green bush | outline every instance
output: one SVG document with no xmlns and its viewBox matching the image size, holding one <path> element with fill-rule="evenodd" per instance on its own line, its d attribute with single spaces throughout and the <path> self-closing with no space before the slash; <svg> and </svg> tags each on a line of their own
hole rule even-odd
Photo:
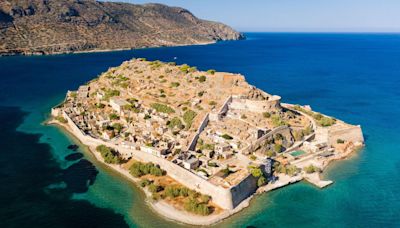
<svg viewBox="0 0 400 228">
<path fill-rule="evenodd" d="M 100 145 L 96 147 L 96 151 L 100 152 L 101 155 L 106 163 L 113 164 L 120 164 L 122 161 L 122 159 L 121 159 L 116 151 L 104 145 Z"/>
<path fill-rule="evenodd" d="M 250 171 L 251 175 L 257 178 L 258 177 L 264 176 L 263 175 L 263 173 L 260 167 L 250 167 Z"/>
<path fill-rule="evenodd" d="M 111 120 L 115 120 L 119 119 L 119 116 L 116 114 L 114 113 L 113 113 L 109 114 L 110 121 Z"/>
<path fill-rule="evenodd" d="M 165 170 L 163 170 L 158 166 L 153 163 L 146 163 L 137 162 L 133 163 L 129 170 L 132 176 L 136 177 L 140 177 L 144 175 L 150 174 L 156 176 L 162 176 L 166 174 Z"/>
<path fill-rule="evenodd" d="M 189 199 L 185 202 L 184 206 L 185 210 L 186 210 L 193 213 L 205 216 L 205 215 L 209 215 L 211 212 L 210 207 L 206 204 L 202 203 L 198 203 L 195 199 Z"/>
<path fill-rule="evenodd" d="M 267 182 L 266 178 L 263 176 L 261 176 L 257 181 L 257 186 L 260 187 L 266 184 Z"/>
<path fill-rule="evenodd" d="M 183 125 L 179 117 L 175 117 L 173 118 L 169 121 L 167 122 L 167 126 L 171 129 L 176 128 L 174 127 L 182 128 Z"/>
<path fill-rule="evenodd" d="M 120 95 L 120 91 L 118 90 L 113 90 L 109 89 L 105 91 L 104 101 L 105 100 L 110 100 L 108 99 L 115 96 L 119 96 Z"/>
<path fill-rule="evenodd" d="M 206 81 L 206 77 L 203 75 L 199 77 L 199 82 L 201 82 L 201 83 Z"/>
<path fill-rule="evenodd" d="M 316 172 L 320 172 L 320 169 L 319 168 L 312 165 L 310 165 L 306 167 L 305 166 L 304 171 L 309 174 Z"/>
<path fill-rule="evenodd" d="M 221 137 L 227 140 L 232 140 L 233 138 L 233 137 L 227 134 L 223 134 Z"/>
<path fill-rule="evenodd" d="M 171 82 L 170 86 L 173 87 L 179 87 L 180 85 L 180 83 L 178 82 Z"/>
<path fill-rule="evenodd" d="M 151 104 L 151 107 L 157 111 L 157 112 L 168 113 L 166 114 L 176 113 L 174 112 L 176 111 L 167 105 L 158 103 L 155 103 Z"/>
<path fill-rule="evenodd" d="M 342 139 L 337 139 L 337 143 L 339 144 L 343 144 L 345 141 Z"/>
<path fill-rule="evenodd" d="M 183 116 L 183 119 L 186 124 L 186 128 L 189 129 L 191 126 L 193 121 L 197 114 L 196 112 L 189 109 L 189 110 L 186 111 Z"/>
<path fill-rule="evenodd" d="M 181 195 L 181 188 L 178 186 L 167 186 L 165 189 L 164 193 L 167 197 L 172 198 L 173 198 L 177 197 Z M 189 191 L 188 189 L 186 194 L 188 195 L 188 191 Z M 185 189 L 184 191 L 186 191 Z"/>
<path fill-rule="evenodd" d="M 145 187 L 151 184 L 153 182 L 147 179 L 143 179 L 145 180 L 141 180 L 139 184 L 140 184 L 141 187 Z"/>
<path fill-rule="evenodd" d="M 207 204 L 211 199 L 212 198 L 208 195 L 201 195 L 200 198 L 200 202 L 203 203 Z"/>
<path fill-rule="evenodd" d="M 282 152 L 282 148 L 283 148 L 281 144 L 274 144 L 274 151 L 278 153 Z"/>
<path fill-rule="evenodd" d="M 206 72 L 209 74 L 214 75 L 216 72 L 216 70 L 212 69 L 210 69 Z"/>
<path fill-rule="evenodd" d="M 208 104 L 211 106 L 215 106 L 217 103 L 214 101 L 210 101 Z"/>
<path fill-rule="evenodd" d="M 116 130 L 117 130 L 118 133 L 122 131 L 121 130 L 123 129 L 123 126 L 119 123 L 115 123 L 111 126 Z"/>
<path fill-rule="evenodd" d="M 64 117 L 60 116 L 58 116 L 54 118 L 61 123 L 67 123 L 67 121 Z"/>
<path fill-rule="evenodd" d="M 273 125 L 276 127 L 287 125 L 287 124 L 284 120 L 283 121 L 279 115 L 272 115 L 271 118 Z"/>
<path fill-rule="evenodd" d="M 148 190 L 152 193 L 156 193 L 162 191 L 163 189 L 163 187 L 159 185 L 153 183 L 148 186 Z"/>
<path fill-rule="evenodd" d="M 272 115 L 268 112 L 264 112 L 263 115 L 265 118 L 270 118 L 271 116 Z"/>
<path fill-rule="evenodd" d="M 271 150 L 267 150 L 269 151 L 266 151 L 266 155 L 269 157 L 273 157 L 277 154 L 273 151 Z"/>
</svg>

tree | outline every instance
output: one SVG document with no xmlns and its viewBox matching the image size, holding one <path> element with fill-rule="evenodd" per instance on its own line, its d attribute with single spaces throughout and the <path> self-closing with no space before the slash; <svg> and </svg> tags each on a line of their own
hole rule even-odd
<svg viewBox="0 0 400 228">
<path fill-rule="evenodd" d="M 263 173 L 260 167 L 251 167 L 250 170 L 250 174 L 251 172 L 252 176 L 256 177 L 260 177 L 263 176 Z"/>
<path fill-rule="evenodd" d="M 305 166 L 304 171 L 309 174 L 316 172 L 320 172 L 320 169 L 319 168 L 312 165 L 310 165 L 306 167 Z"/>
<path fill-rule="evenodd" d="M 163 190 L 162 186 L 161 186 L 153 183 L 149 185 L 148 188 L 151 193 L 154 193 L 159 192 Z"/>
</svg>

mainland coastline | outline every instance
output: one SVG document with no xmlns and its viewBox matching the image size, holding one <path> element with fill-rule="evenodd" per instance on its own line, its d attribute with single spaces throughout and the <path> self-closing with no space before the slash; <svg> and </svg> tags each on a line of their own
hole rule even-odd
<svg viewBox="0 0 400 228">
<path fill-rule="evenodd" d="M 229 187 L 230 188 L 237 186 L 244 188 L 240 184 L 244 183 L 246 195 L 240 199 L 239 203 L 230 207 L 222 201 L 216 203 L 222 204 L 223 209 L 219 214 L 212 213 L 206 216 L 193 214 L 185 211 L 179 210 L 162 200 L 155 201 L 149 200 L 151 207 L 164 217 L 183 223 L 195 225 L 208 225 L 216 223 L 248 206 L 252 196 L 256 193 L 266 192 L 304 179 L 322 188 L 332 183 L 331 181 L 321 181 L 318 174 L 332 161 L 345 158 L 364 143 L 360 126 L 353 126 L 327 116 L 318 115 L 307 106 L 300 106 L 280 103 L 280 97 L 269 95 L 247 84 L 242 76 L 233 74 L 214 72 L 202 72 L 186 67 L 186 72 L 180 71 L 182 66 L 178 67 L 158 62 L 148 62 L 142 59 L 125 62 L 121 67 L 112 69 L 99 79 L 106 78 L 111 71 L 115 75 L 121 75 L 120 69 L 124 72 L 123 77 L 132 80 L 132 76 L 127 76 L 127 72 L 136 67 L 147 70 L 152 74 L 164 68 L 176 70 L 178 75 L 193 78 L 198 78 L 199 83 L 204 83 L 202 76 L 207 75 L 205 81 L 214 82 L 219 86 L 228 82 L 227 88 L 238 87 L 234 90 L 229 91 L 230 96 L 220 104 L 215 104 L 208 117 L 216 112 L 214 119 L 206 122 L 225 121 L 225 118 L 239 119 L 240 123 L 246 123 L 250 126 L 255 126 L 248 122 L 248 118 L 257 118 L 261 116 L 266 119 L 265 124 L 275 125 L 263 131 L 256 128 L 254 139 L 258 142 L 266 142 L 270 136 L 274 141 L 278 134 L 285 139 L 277 139 L 273 146 L 263 145 L 261 149 L 251 143 L 245 147 L 237 147 L 230 145 L 220 150 L 221 157 L 215 160 L 232 162 L 232 159 L 244 160 L 248 163 L 224 177 L 222 181 L 235 173 L 241 175 L 234 178 L 243 178 L 239 182 Z M 70 102 L 75 102 L 70 98 L 88 100 L 92 97 L 98 97 L 99 90 L 91 94 L 86 90 L 93 90 L 96 80 L 89 83 L 88 87 L 81 87 L 76 94 L 70 92 L 65 102 L 52 110 L 53 119 L 49 123 L 61 126 L 87 146 L 97 159 L 130 180 L 138 184 L 140 179 L 132 176 L 128 168 L 120 164 L 109 164 L 95 147 L 103 144 L 114 150 L 118 156 L 145 161 L 159 161 L 167 158 L 168 154 L 161 154 L 156 151 L 141 147 L 129 147 L 121 141 L 113 143 L 112 139 L 118 137 L 104 134 L 93 141 L 87 138 L 93 136 L 84 131 L 70 115 L 66 113 L 62 106 Z M 192 120 L 195 136 L 188 134 L 188 138 L 195 138 L 179 149 L 186 152 L 198 151 L 199 139 L 206 142 L 208 136 L 196 131 L 196 127 L 207 128 L 207 126 L 203 126 L 205 116 L 201 116 L 201 109 L 195 105 L 191 108 L 195 108 L 199 111 Z M 224 145 L 232 139 L 226 139 L 231 137 L 238 141 L 246 139 L 236 135 L 224 133 L 216 136 L 225 140 L 220 144 Z M 210 165 L 210 159 L 205 163 L 195 156 L 189 156 L 188 160 L 195 160 L 197 168 L 203 164 Z M 209 177 L 200 177 L 205 180 L 217 182 L 214 177 L 219 175 L 221 169 L 216 171 Z M 254 107 L 251 102 L 242 107 L 241 99 L 256 101 Z M 255 169 L 262 171 L 257 181 L 252 173 Z M 116 99 L 112 97 L 107 101 L 102 98 L 99 99 L 101 105 Z M 238 116 L 228 112 L 233 110 L 246 112 Z M 257 186 L 261 176 L 265 178 L 267 183 Z M 245 92 L 246 96 L 232 98 L 232 93 L 241 94 Z M 199 186 L 187 186 L 197 190 L 208 193 Z M 295 132 L 302 132 L 302 137 L 295 139 Z M 142 108 L 148 105 L 144 102 L 135 108 Z M 143 189 L 148 197 L 151 198 L 151 194 L 147 189 Z M 121 108 L 125 110 L 127 103 L 121 102 Z M 118 108 L 109 106 L 111 112 L 117 111 Z M 271 119 L 271 115 L 278 115 L 280 119 Z M 262 110 L 250 110 L 261 105 Z M 127 99 L 124 95 L 118 94 L 118 98 Z M 194 167 L 189 166 L 189 170 L 193 174 Z M 326 145 L 320 145 L 322 140 L 326 140 Z M 296 167 L 294 173 L 291 173 L 293 165 Z M 324 120 L 322 124 L 328 126 L 321 126 L 320 119 Z M 133 113 L 141 113 L 133 108 Z M 162 129 L 165 133 L 172 129 Z M 203 146 L 202 151 L 210 149 Z M 184 164 L 185 160 L 182 160 L 182 166 L 186 169 Z M 228 164 L 226 169 L 234 168 Z M 214 146 L 211 151 L 219 150 Z M 304 133 L 305 129 L 309 130 L 308 134 Z M 155 111 L 149 114 L 157 115 Z M 280 164 L 274 167 L 272 163 Z M 211 201 L 216 200 L 211 195 Z M 160 165 L 162 169 L 167 165 Z M 202 145 L 211 145 L 203 142 Z M 207 101 L 203 100 L 201 106 Z M 124 115 L 119 110 L 119 115 Z M 285 115 L 290 111 L 290 116 Z M 171 85 L 171 89 L 177 89 Z M 161 89 L 158 87 L 149 89 Z M 184 133 L 185 129 L 179 129 Z M 135 106 L 137 101 L 133 101 Z M 268 118 L 266 113 L 270 113 Z M 213 168 L 209 168 L 211 173 Z M 128 88 L 132 89 L 129 84 Z"/>
</svg>

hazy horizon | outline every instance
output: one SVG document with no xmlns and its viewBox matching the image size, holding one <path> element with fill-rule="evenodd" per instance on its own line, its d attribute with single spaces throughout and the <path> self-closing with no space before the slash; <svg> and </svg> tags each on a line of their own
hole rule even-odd
<svg viewBox="0 0 400 228">
<path fill-rule="evenodd" d="M 242 32 L 286 32 L 349 33 L 400 33 L 400 15 L 397 10 L 400 9 L 400 1 L 394 0 L 337 0 L 333 1 L 323 0 L 299 0 L 295 2 L 290 0 L 283 0 L 279 1 L 269 0 L 254 0 L 246 2 L 241 1 L 223 0 L 214 1 L 208 0 L 196 1 L 190 0 L 112 0 L 115 2 L 127 2 L 136 4 L 151 3 L 158 3 L 185 8 L 189 10 L 196 16 L 203 19 L 222 22 Z"/>
</svg>

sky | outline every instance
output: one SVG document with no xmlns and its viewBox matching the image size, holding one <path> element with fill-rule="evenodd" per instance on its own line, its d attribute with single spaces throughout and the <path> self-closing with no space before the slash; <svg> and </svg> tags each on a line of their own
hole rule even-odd
<svg viewBox="0 0 400 228">
<path fill-rule="evenodd" d="M 242 32 L 260 31 L 285 32 L 400 32 L 400 0 L 149 0 L 115 0 L 138 4 L 154 2 L 161 3 L 172 6 L 179 6 L 188 9 L 196 16 L 203 19 L 218 21 L 225 23 Z"/>
</svg>

